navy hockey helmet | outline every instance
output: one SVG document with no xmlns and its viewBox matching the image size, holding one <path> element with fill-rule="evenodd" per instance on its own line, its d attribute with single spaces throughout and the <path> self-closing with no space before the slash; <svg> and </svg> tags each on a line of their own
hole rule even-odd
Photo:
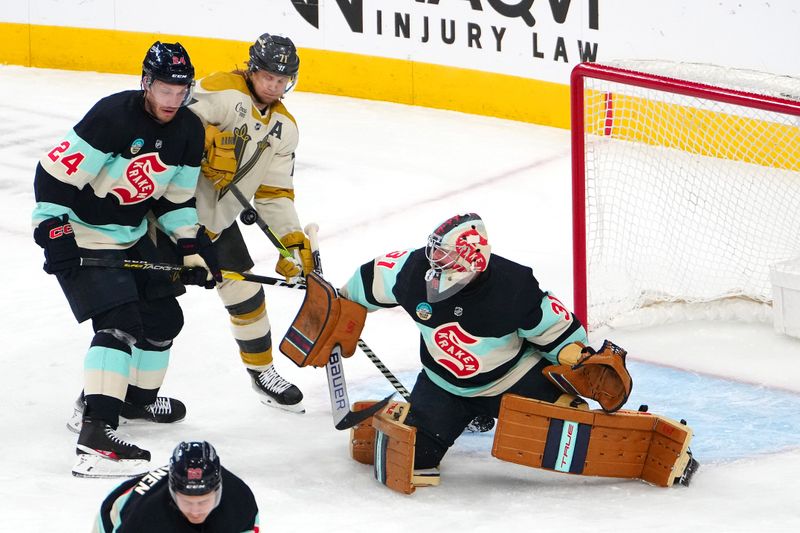
<svg viewBox="0 0 800 533">
<path fill-rule="evenodd" d="M 194 82 L 195 70 L 187 52 L 180 43 L 163 43 L 157 40 L 148 51 L 143 61 L 142 70 L 142 76 L 148 76 L 153 80 L 159 80 L 169 84 L 189 85 Z"/>
<path fill-rule="evenodd" d="M 491 251 L 485 226 L 481 217 L 474 213 L 452 216 L 443 222 L 429 235 L 425 251 L 430 267 L 425 276 L 428 300 L 432 302 L 441 301 L 458 292 L 473 280 L 480 273 L 487 269 Z"/>
<path fill-rule="evenodd" d="M 263 33 L 249 49 L 248 69 L 252 72 L 259 70 L 263 70 L 277 75 L 288 76 L 291 80 L 287 86 L 286 93 L 292 88 L 297 80 L 300 62 L 296 47 L 290 38 L 283 36 Z"/>
<path fill-rule="evenodd" d="M 169 464 L 169 489 L 172 494 L 177 493 L 192 496 L 204 495 L 221 488 L 222 482 L 220 461 L 215 449 L 211 444 L 205 441 L 180 442 L 174 450 Z"/>
</svg>

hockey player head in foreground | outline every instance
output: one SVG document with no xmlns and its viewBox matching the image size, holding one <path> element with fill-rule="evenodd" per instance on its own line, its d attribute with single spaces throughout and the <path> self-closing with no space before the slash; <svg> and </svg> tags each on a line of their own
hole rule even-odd
<svg viewBox="0 0 800 533">
<path fill-rule="evenodd" d="M 181 281 L 210 287 L 221 278 L 213 246 L 198 220 L 193 196 L 203 152 L 204 133 L 201 121 L 182 105 L 190 92 L 195 70 L 182 46 L 155 42 L 143 61 L 142 90 L 125 91 L 103 98 L 39 160 L 34 183 L 36 202 L 32 217 L 35 242 L 44 249 L 46 273 L 55 275 L 78 323 L 90 320 L 94 332 L 84 358 L 84 390 L 76 403 L 70 429 L 79 432 L 73 475 L 89 477 L 132 476 L 149 470 L 150 452 L 124 440 L 115 432 L 123 418 L 170 424 L 184 418 L 187 409 L 179 400 L 157 396 L 166 374 L 172 342 L 183 327 L 183 314 L 176 298 L 186 290 L 167 274 L 81 266 L 83 257 L 121 263 L 125 260 L 161 261 L 161 256 L 146 232 L 148 212 L 157 214 L 165 240 L 177 244 L 181 251 L 176 260 L 192 268 L 190 277 L 181 277 Z"/>
<path fill-rule="evenodd" d="M 241 272 L 250 270 L 254 263 L 237 222 L 238 216 L 246 224 L 257 223 L 264 232 L 279 240 L 283 247 L 275 269 L 288 280 L 296 281 L 313 269 L 308 238 L 303 232 L 294 202 L 294 154 L 298 141 L 298 127 L 281 100 L 294 86 L 298 77 L 300 61 L 292 39 L 264 32 L 248 49 L 245 68 L 231 72 L 215 72 L 200 80 L 189 107 L 201 120 L 205 128 L 205 152 L 201 166 L 202 176 L 196 190 L 198 217 L 213 235 L 215 245 L 225 251 L 220 268 Z M 273 362 L 271 330 L 263 287 L 244 281 L 226 280 L 218 286 L 218 294 L 230 318 L 229 323 L 220 324 L 220 328 L 231 329 L 252 387 L 262 403 L 293 412 L 304 413 L 301 390 L 282 377 Z"/>
<path fill-rule="evenodd" d="M 162 43 L 158 40 L 149 49 L 143 61 L 141 84 L 144 95 L 144 108 L 156 120 L 161 123 L 167 123 L 174 118 L 179 108 L 188 104 L 191 100 L 194 84 L 194 68 L 187 52 L 180 43 Z"/>
<path fill-rule="evenodd" d="M 361 266 L 340 291 L 340 296 L 371 310 L 400 306 L 414 321 L 420 332 L 420 358 L 422 367 L 407 403 L 390 403 L 385 410 L 353 429 L 351 452 L 356 461 L 372 464 L 377 456 L 375 477 L 390 488 L 409 494 L 417 486 L 438 484 L 438 468 L 450 447 L 475 417 L 498 418 L 493 454 L 500 459 L 566 472 L 617 477 L 640 477 L 655 484 L 669 486 L 689 468 L 691 431 L 684 425 L 648 413 L 618 413 L 629 396 L 633 384 L 625 366 L 625 351 L 607 340 L 597 352 L 589 346 L 584 326 L 553 294 L 541 288 L 531 269 L 493 253 L 484 222 L 475 212 L 449 217 L 430 233 L 425 247 L 393 251 Z M 350 320 L 349 306 L 316 297 L 314 285 L 327 283 L 313 276 L 309 278 L 308 295 L 290 331 L 298 331 L 313 344 L 335 338 L 346 357 L 361 331 L 340 320 L 318 332 L 309 326 L 338 315 Z M 658 442 L 632 457 L 615 448 L 619 443 L 634 438 Z M 325 361 L 312 350 L 300 362 L 314 365 Z M 583 397 L 599 402 L 602 411 L 590 411 Z M 285 339 L 281 346 L 290 357 L 294 352 Z M 659 464 L 659 468 L 645 472 L 645 464 Z M 401 465 L 401 472 L 387 470 L 387 465 Z M 370 405 L 366 402 L 353 406 L 353 411 Z M 628 463 L 640 461 L 638 471 Z M 606 442 L 601 435 L 614 433 Z"/>
<path fill-rule="evenodd" d="M 126 481 L 112 491 L 102 503 L 93 531 L 103 533 L 144 531 L 157 533 L 162 532 L 199 531 L 258 531 L 259 521 L 257 505 L 253 493 L 242 480 L 222 467 L 215 448 L 206 441 L 180 442 L 175 448 L 168 465 L 138 477 Z"/>
</svg>

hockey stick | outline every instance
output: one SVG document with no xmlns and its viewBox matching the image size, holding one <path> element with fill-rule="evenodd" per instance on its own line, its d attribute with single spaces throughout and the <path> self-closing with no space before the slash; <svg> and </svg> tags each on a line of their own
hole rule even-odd
<svg viewBox="0 0 800 533">
<path fill-rule="evenodd" d="M 329 360 L 325 366 L 329 389 L 332 412 L 336 429 L 341 430 L 350 428 L 369 418 L 386 405 L 392 397 L 394 393 L 366 409 L 357 411 L 351 411 L 346 386 L 340 345 L 336 345 L 332 351 Z M 312 223 L 305 226 L 305 232 L 309 239 L 315 271 L 322 276 L 322 270 L 319 252 L 318 231 L 318 226 Z"/>
<path fill-rule="evenodd" d="M 146 261 L 125 259 L 81 258 L 80 265 L 86 267 L 95 267 L 114 268 L 134 270 L 144 270 L 164 272 L 179 273 L 193 267 L 188 267 L 180 265 L 167 263 L 154 263 Z M 258 275 L 250 273 L 243 273 L 226 270 L 221 270 L 222 277 L 228 279 L 238 280 L 305 290 L 307 285 L 300 283 L 291 283 L 287 282 L 282 279 Z"/>
<path fill-rule="evenodd" d="M 235 184 L 231 183 L 228 189 L 239 202 L 244 209 L 240 215 L 240 220 L 247 225 L 257 224 L 262 231 L 277 249 L 282 257 L 293 258 L 292 254 L 283 244 L 278 237 L 265 221 L 258 213 L 254 206 L 250 202 L 241 192 Z"/>
</svg>

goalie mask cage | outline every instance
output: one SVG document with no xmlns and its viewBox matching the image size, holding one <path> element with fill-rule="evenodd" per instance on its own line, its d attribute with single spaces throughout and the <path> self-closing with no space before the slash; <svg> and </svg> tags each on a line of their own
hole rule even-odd
<svg viewBox="0 0 800 533">
<path fill-rule="evenodd" d="M 573 191 L 573 261 L 575 313 L 591 331 L 603 325 L 647 324 L 694 318 L 768 319 L 772 298 L 769 271 L 771 263 L 800 255 L 800 79 L 700 65 L 688 70 L 679 64 L 645 64 L 655 74 L 613 66 L 585 63 L 574 68 L 571 79 Z"/>
</svg>

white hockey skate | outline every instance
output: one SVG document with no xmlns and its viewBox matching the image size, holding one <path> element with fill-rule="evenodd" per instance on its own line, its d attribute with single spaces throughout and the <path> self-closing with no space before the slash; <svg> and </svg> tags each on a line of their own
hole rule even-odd
<svg viewBox="0 0 800 533">
<path fill-rule="evenodd" d="M 254 390 L 259 396 L 262 403 L 274 407 L 297 413 L 304 413 L 305 409 L 302 403 L 303 395 L 299 388 L 284 379 L 276 370 L 271 363 L 266 370 L 260 372 L 248 368 L 247 371 L 250 376 L 252 381 L 251 385 Z"/>
</svg>

